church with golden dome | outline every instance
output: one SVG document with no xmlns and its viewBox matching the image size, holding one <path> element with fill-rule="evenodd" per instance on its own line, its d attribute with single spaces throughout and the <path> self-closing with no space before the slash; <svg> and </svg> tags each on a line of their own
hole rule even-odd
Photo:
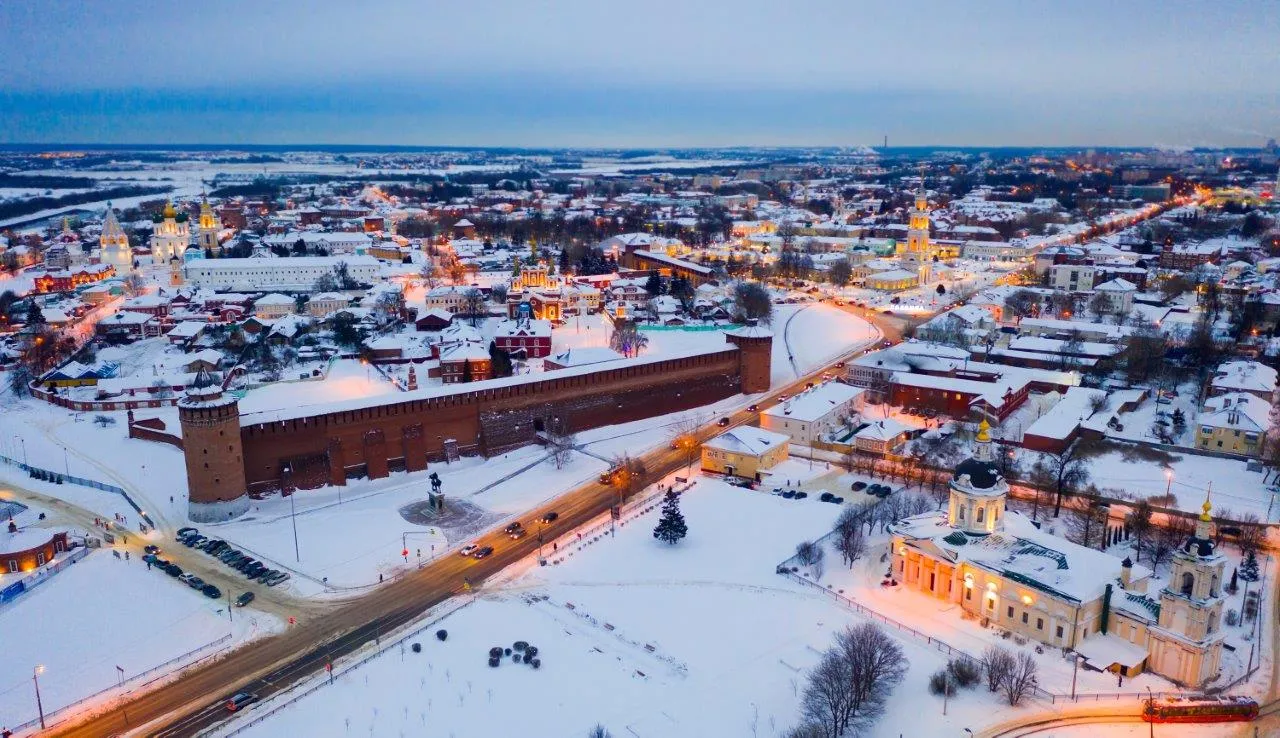
<svg viewBox="0 0 1280 738">
<path fill-rule="evenodd" d="M 1148 670 L 1184 686 L 1202 687 L 1220 673 L 1224 634 L 1222 627 L 1224 556 L 1214 548 L 1210 504 L 1207 499 L 1192 536 L 1175 552 L 1167 584 L 1157 592 L 1148 592 L 1154 572 L 1137 564 L 1050 534 L 1024 515 L 1006 510 L 1008 484 L 1001 474 L 989 426 L 984 419 L 979 428 L 974 455 L 955 466 L 947 508 L 904 519 L 891 527 L 891 578 L 901 586 L 958 605 L 960 611 L 981 624 L 1081 656 L 1089 667 L 1131 676 Z"/>
<path fill-rule="evenodd" d="M 171 258 L 181 259 L 191 240 L 188 214 L 178 213 L 171 201 L 166 203 L 166 205 L 159 218 L 152 219 L 155 223 L 150 241 L 153 264 L 167 264 Z"/>
</svg>

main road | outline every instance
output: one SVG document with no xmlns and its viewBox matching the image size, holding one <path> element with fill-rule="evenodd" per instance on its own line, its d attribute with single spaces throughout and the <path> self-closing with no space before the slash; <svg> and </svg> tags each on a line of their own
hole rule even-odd
<svg viewBox="0 0 1280 738">
<path fill-rule="evenodd" d="M 321 670 L 334 659 L 350 654 L 398 627 L 411 623 L 432 607 L 476 585 L 510 565 L 536 553 L 539 544 L 534 534 L 512 542 L 497 528 L 475 540 L 476 545 L 493 547 L 495 553 L 480 560 L 459 556 L 445 556 L 366 595 L 333 608 L 325 615 L 300 622 L 285 632 L 244 645 L 220 659 L 186 671 L 170 681 L 129 701 L 125 705 L 52 730 L 52 735 L 82 737 L 120 735 L 141 728 L 150 736 L 190 736 L 212 727 L 228 717 L 221 704 L 238 691 L 249 691 L 264 699 Z M 531 532 L 540 529 L 537 523 L 547 512 L 557 512 L 557 519 L 545 527 L 547 537 L 556 537 L 609 512 L 628 491 L 593 480 L 527 513 L 520 519 Z M 875 340 L 786 385 L 773 390 L 751 408 L 727 414 L 729 427 L 757 421 L 759 410 L 778 402 L 780 396 L 795 393 L 826 371 L 878 344 Z M 646 472 L 629 489 L 638 491 L 689 464 L 689 450 L 664 448 L 640 456 Z M 845 310 L 868 320 L 879 329 L 882 341 L 899 342 L 905 326 L 901 319 L 846 306 Z M 698 443 L 724 430 L 718 422 L 699 428 L 693 437 Z"/>
</svg>

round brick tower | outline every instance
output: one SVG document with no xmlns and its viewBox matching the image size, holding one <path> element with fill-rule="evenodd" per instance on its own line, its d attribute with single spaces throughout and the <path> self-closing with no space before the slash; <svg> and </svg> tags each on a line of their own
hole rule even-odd
<svg viewBox="0 0 1280 738">
<path fill-rule="evenodd" d="M 740 350 L 739 367 L 742 394 L 752 394 L 767 392 L 770 388 L 772 345 L 773 335 L 771 331 L 751 321 L 748 325 L 726 333 L 726 339 Z"/>
<path fill-rule="evenodd" d="M 206 371 L 201 371 L 178 405 L 189 488 L 189 518 L 196 522 L 218 522 L 228 520 L 246 512 L 249 506 L 243 461 L 237 398 L 223 393 L 218 381 Z"/>
</svg>

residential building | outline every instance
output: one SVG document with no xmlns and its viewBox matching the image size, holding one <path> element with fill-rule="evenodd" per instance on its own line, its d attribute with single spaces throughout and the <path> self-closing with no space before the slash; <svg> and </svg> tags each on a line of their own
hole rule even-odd
<svg viewBox="0 0 1280 738">
<path fill-rule="evenodd" d="M 789 438 L 785 435 L 749 426 L 739 426 L 703 443 L 701 465 L 703 471 L 759 481 L 768 475 L 768 470 L 787 458 L 789 453 Z"/>
<path fill-rule="evenodd" d="M 1270 405 L 1255 395 L 1244 392 L 1234 392 L 1208 397 L 1196 419 L 1195 446 L 1200 449 L 1256 456 L 1261 454 L 1270 429 Z"/>
<path fill-rule="evenodd" d="M 357 283 L 372 284 L 380 280 L 382 267 L 379 261 L 369 256 L 306 256 L 283 258 L 262 257 L 199 259 L 187 263 L 183 268 L 186 282 L 192 286 L 220 291 L 257 292 L 271 291 L 308 292 L 316 291 L 317 282 L 322 277 L 333 275 L 340 264 L 345 266 L 349 277 Z"/>
<path fill-rule="evenodd" d="M 808 445 L 825 438 L 829 433 L 848 424 L 857 414 L 861 408 L 861 399 L 867 390 L 838 382 L 827 382 L 806 390 L 783 402 L 763 410 L 760 415 L 760 426 L 767 430 L 788 436 L 793 442 Z"/>
</svg>

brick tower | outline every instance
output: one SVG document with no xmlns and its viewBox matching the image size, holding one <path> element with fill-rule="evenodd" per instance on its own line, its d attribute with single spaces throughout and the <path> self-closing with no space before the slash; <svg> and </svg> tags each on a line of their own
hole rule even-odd
<svg viewBox="0 0 1280 738">
<path fill-rule="evenodd" d="M 225 521 L 244 513 L 249 508 L 240 433 L 238 402 L 236 398 L 223 393 L 218 381 L 208 371 L 201 371 L 178 405 L 188 479 L 189 499 L 189 518 L 196 522 L 216 522 Z"/>
<path fill-rule="evenodd" d="M 742 394 L 754 394 L 769 391 L 771 378 L 772 332 L 750 320 L 748 325 L 726 333 L 726 339 L 740 349 L 739 370 Z"/>
</svg>

